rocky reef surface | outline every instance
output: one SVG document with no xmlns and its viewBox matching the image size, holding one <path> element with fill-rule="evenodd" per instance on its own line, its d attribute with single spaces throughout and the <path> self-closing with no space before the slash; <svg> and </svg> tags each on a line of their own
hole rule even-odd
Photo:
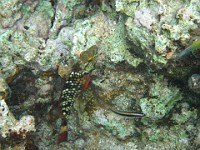
<svg viewBox="0 0 200 150">
<path fill-rule="evenodd" d="M 200 37 L 200 9 L 199 0 L 181 0 L 177 1 L 157 0 L 148 1 L 144 0 L 48 0 L 0 0 L 0 149 L 7 150 L 11 149 L 44 150 L 60 150 L 65 149 L 76 150 L 169 150 L 200 149 L 200 122 L 199 117 L 200 95 L 200 57 L 198 49 L 175 61 L 176 56 Z M 80 73 L 79 78 L 72 76 Z"/>
</svg>

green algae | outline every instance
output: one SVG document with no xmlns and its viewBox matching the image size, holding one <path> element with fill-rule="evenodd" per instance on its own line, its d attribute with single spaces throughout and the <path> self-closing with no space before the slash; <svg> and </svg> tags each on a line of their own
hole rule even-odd
<svg viewBox="0 0 200 150">
<path fill-rule="evenodd" d="M 144 149 L 147 150 L 153 148 L 164 150 L 165 149 L 185 149 L 185 147 L 189 147 L 189 143 L 188 136 L 183 126 L 178 125 L 171 127 L 152 127 L 151 129 L 144 131 L 143 132 L 144 135 L 146 133 L 148 137 L 148 141 L 145 146 Z"/>
<path fill-rule="evenodd" d="M 161 119 L 169 113 L 171 109 L 175 106 L 176 103 L 182 99 L 181 93 L 180 92 L 178 88 L 168 85 L 167 85 L 166 81 L 163 81 L 163 77 L 157 77 L 155 81 L 155 83 L 152 83 L 149 88 L 150 88 L 149 91 L 148 95 L 150 95 L 146 98 L 144 98 L 140 99 L 140 104 L 142 111 L 145 115 L 147 117 L 152 120 L 156 120 L 154 121 Z"/>
<path fill-rule="evenodd" d="M 128 16 L 132 16 L 138 8 L 140 8 L 145 5 L 145 0 L 116 0 L 116 11 L 119 12 L 124 13 Z"/>
<path fill-rule="evenodd" d="M 191 122 L 197 119 L 197 109 L 195 109 L 189 108 L 189 105 L 185 103 L 184 105 L 184 102 L 181 106 L 181 110 L 180 111 L 182 112 L 178 113 L 174 113 L 171 119 L 177 123 L 180 124 L 184 124 L 184 123 L 188 124 L 186 123 Z"/>
<path fill-rule="evenodd" d="M 119 139 L 122 140 L 124 140 L 129 137 L 133 136 L 133 134 L 137 132 L 134 124 L 134 120 L 130 120 L 129 122 L 124 121 L 123 117 L 121 117 L 114 113 L 110 111 L 111 112 L 105 112 L 101 109 L 99 109 L 95 111 L 92 117 L 92 120 L 95 124 L 103 126 L 103 127 Z"/>
<path fill-rule="evenodd" d="M 21 2 L 18 0 L 12 0 L 8 1 L 4 0 L 0 2 L 0 26 L 1 28 L 5 28 L 12 27 L 16 22 L 18 20 L 21 18 L 22 18 L 22 14 L 21 14 L 20 10 L 22 6 L 22 2 Z"/>
<path fill-rule="evenodd" d="M 24 17 L 28 16 L 28 15 L 31 10 L 31 9 L 30 5 L 26 4 L 23 4 L 20 10 L 22 13 L 22 14 Z"/>
<path fill-rule="evenodd" d="M 43 17 L 45 17 L 50 18 L 54 16 L 54 11 L 53 7 L 49 1 L 44 0 L 40 0 L 38 6 L 36 8 L 36 12 L 41 13 L 45 14 L 44 15 Z"/>
<path fill-rule="evenodd" d="M 135 82 L 120 84 L 125 81 L 119 78 L 120 74 L 116 73 L 114 77 L 111 77 L 113 70 L 117 69 L 116 65 L 120 64 L 124 61 L 131 65 L 133 70 L 138 67 L 139 64 L 149 62 L 158 68 L 162 67 L 167 68 L 167 73 L 172 77 L 183 81 L 190 72 L 192 67 L 177 67 L 167 63 L 166 55 L 169 52 L 177 53 L 177 51 L 181 51 L 182 47 L 186 47 L 189 39 L 196 35 L 191 31 L 195 31 L 199 22 L 199 6 L 197 0 L 187 1 L 181 1 L 165 3 L 165 1 L 159 0 L 152 2 L 133 0 L 116 0 L 116 7 L 110 8 L 104 3 L 98 10 L 85 18 L 74 19 L 72 14 L 75 7 L 79 8 L 84 3 L 79 0 L 62 0 L 62 5 L 56 5 L 56 12 L 50 2 L 40 0 L 35 9 L 31 10 L 29 5 L 18 3 L 18 1 L 12 1 L 15 7 L 5 12 L 4 22 L 4 28 L 9 24 L 13 27 L 12 19 L 15 21 L 22 17 L 20 13 L 27 18 L 32 14 L 29 19 L 33 21 L 36 17 L 36 22 L 30 22 L 30 29 L 25 22 L 26 32 L 18 31 L 8 30 L 0 35 L 0 54 L 2 54 L 1 61 L 1 73 L 6 74 L 10 74 L 16 65 L 24 65 L 29 67 L 27 63 L 34 63 L 35 59 L 44 68 L 52 69 L 60 62 L 69 64 L 70 60 L 74 65 L 79 59 L 74 53 L 87 50 L 91 45 L 98 45 L 100 54 L 103 54 L 105 62 L 102 61 L 101 55 L 94 58 L 97 65 L 91 63 L 84 69 L 88 72 L 95 69 L 95 77 L 101 85 L 101 91 L 107 92 L 107 84 L 126 90 L 125 95 L 132 93 L 127 98 L 139 99 L 139 104 L 143 112 L 146 116 L 140 123 L 133 121 L 130 124 L 122 121 L 119 116 L 110 112 L 103 111 L 97 114 L 101 109 L 93 106 L 93 102 L 97 99 L 89 96 L 84 98 L 92 102 L 87 105 L 90 107 L 83 110 L 83 114 L 78 117 L 83 120 L 82 124 L 91 124 L 90 129 L 86 130 L 76 127 L 75 114 L 72 118 L 73 134 L 79 134 L 86 137 L 87 142 L 99 138 L 95 132 L 90 132 L 95 130 L 94 126 L 101 127 L 112 134 L 113 139 L 119 139 L 126 140 L 134 145 L 133 140 L 137 140 L 140 138 L 132 135 L 136 132 L 135 125 L 139 130 L 139 134 L 141 134 L 143 149 L 185 149 L 189 147 L 188 143 L 192 142 L 188 135 L 198 128 L 194 127 L 191 122 L 198 118 L 197 109 L 176 107 L 182 98 L 180 91 L 175 85 L 168 85 L 164 77 L 157 76 L 153 77 L 154 83 L 147 84 L 147 79 L 143 82 Z M 144 9 L 148 10 L 146 18 L 142 15 L 147 22 L 143 20 L 135 20 L 137 12 L 145 12 Z M 52 143 L 48 142 L 48 134 L 38 143 L 40 146 L 45 143 L 48 148 Z M 50 103 L 48 98 L 36 97 L 36 103 Z M 144 90 L 138 90 L 138 88 L 144 89 L 148 85 L 149 89 L 147 97 L 141 99 L 141 95 L 144 94 Z M 139 74 L 133 73 L 133 76 L 122 76 L 124 77 L 138 79 L 137 75 L 145 76 L 145 72 L 140 72 Z M 143 56 L 139 58 L 128 51 L 133 49 Z M 159 123 L 164 124 L 166 118 L 178 125 L 170 124 L 169 128 L 167 123 L 161 126 Z M 27 108 L 34 105 L 28 105 L 29 104 L 34 104 L 34 99 L 28 98 L 27 100 Z M 38 90 L 45 83 L 38 80 L 36 83 Z M 54 13 L 57 21 L 51 29 L 51 25 Z M 105 73 L 105 68 L 100 66 L 106 66 L 111 73 L 107 73 L 104 77 L 102 74 Z M 51 142 L 55 142 L 55 135 L 51 132 Z M 36 28 L 32 28 L 36 23 L 36 27 L 41 24 L 40 31 Z M 48 36 L 50 29 L 55 36 Z M 119 96 L 124 103 L 127 102 L 125 98 Z M 18 13 L 14 18 L 10 17 L 13 13 Z M 41 36 L 40 32 L 45 30 L 45 34 Z M 48 127 L 48 131 L 53 131 L 52 127 Z M 116 103 L 116 108 L 120 108 L 119 103 Z M 37 135 L 42 135 L 39 129 Z M 59 43 L 61 40 L 64 45 L 64 47 Z M 75 109 L 80 112 L 80 107 Z M 160 70 L 153 70 L 154 73 Z M 43 119 L 42 126 L 45 126 Z M 106 120 L 101 121 L 102 117 Z M 122 16 L 127 19 L 123 20 Z M 68 143 L 67 147 L 72 144 Z M 56 50 L 64 50 L 61 52 Z M 64 57 L 60 57 L 61 53 Z M 107 82 L 103 82 L 108 78 Z M 66 147 L 66 143 L 62 144 Z M 155 4 L 159 5 L 156 8 Z M 116 15 L 115 11 L 119 12 Z M 124 74 L 129 74 L 125 71 Z M 41 23 L 45 23 L 45 26 Z"/>
<path fill-rule="evenodd" d="M 70 10 L 74 10 L 73 9 L 76 5 L 81 4 L 82 1 L 80 0 L 62 0 L 62 1 Z"/>
<path fill-rule="evenodd" d="M 137 67 L 142 61 L 142 59 L 136 57 L 129 52 L 130 45 L 127 43 L 125 26 L 124 23 L 124 19 L 122 19 L 115 27 L 114 32 L 103 41 L 103 45 L 105 45 L 102 47 L 107 54 L 110 58 L 112 62 L 117 63 L 124 61 L 126 61 L 131 65 L 135 67 Z"/>
<path fill-rule="evenodd" d="M 40 40 L 31 36 L 31 35 L 21 31 L 14 31 L 10 30 L 1 35 L 0 39 L 0 46 L 1 44 L 0 52 L 1 54 L 6 55 L 10 54 L 10 56 L 16 56 L 20 58 L 19 63 L 24 60 L 25 61 L 29 62 L 35 59 L 36 56 L 38 51 L 37 46 L 40 45 L 39 41 Z M 26 52 L 28 51 L 29 53 Z M 33 42 L 35 43 L 32 43 Z M 16 62 L 17 64 L 17 61 Z"/>
<path fill-rule="evenodd" d="M 190 66 L 183 66 L 179 67 L 171 66 L 172 67 L 168 68 L 168 73 L 169 73 L 171 77 L 173 77 L 177 79 L 181 79 L 185 80 L 185 78 L 189 75 L 192 70 L 192 67 Z"/>
</svg>

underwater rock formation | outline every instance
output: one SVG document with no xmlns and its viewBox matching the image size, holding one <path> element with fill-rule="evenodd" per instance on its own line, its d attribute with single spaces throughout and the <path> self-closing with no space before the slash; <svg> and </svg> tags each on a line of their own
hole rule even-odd
<svg viewBox="0 0 200 150">
<path fill-rule="evenodd" d="M 25 138 L 27 134 L 28 134 L 35 131 L 35 119 L 33 116 L 29 115 L 24 116 L 19 120 L 15 119 L 14 115 L 13 114 L 9 109 L 7 103 L 6 105 L 6 100 L 8 97 L 9 93 L 8 88 L 9 88 L 4 80 L 1 77 L 0 82 L 0 91 L 1 95 L 0 104 L 0 136 L 5 137 L 3 138 L 9 137 L 13 134 L 17 134 L 22 137 L 20 138 Z"/>
<path fill-rule="evenodd" d="M 200 92 L 200 75 L 198 74 L 193 74 L 188 80 L 188 85 L 190 89 L 194 92 L 199 94 Z"/>
<path fill-rule="evenodd" d="M 133 1 L 129 2 L 125 0 L 118 3 L 116 2 L 116 9 L 121 12 L 127 13 L 128 17 L 125 24 L 126 25 L 127 33 L 129 39 L 136 47 L 141 49 L 143 54 L 149 59 L 155 63 L 162 64 L 167 64 L 166 57 L 169 52 L 181 51 L 181 49 L 177 46 L 176 41 L 180 41 L 181 45 L 179 46 L 187 46 L 189 41 L 197 36 L 199 31 L 198 26 L 200 19 L 198 12 L 199 8 L 197 6 L 197 1 L 193 0 L 186 3 L 183 1 L 170 2 L 166 3 L 165 1 L 153 1 L 148 5 L 146 1 Z M 135 7 L 134 11 L 130 13 L 125 9 L 130 7 Z M 190 35 L 191 31 L 195 31 L 197 35 Z M 181 8 L 178 6 L 182 6 Z"/>
<path fill-rule="evenodd" d="M 182 99 L 181 93 L 178 91 L 180 90 L 175 87 L 168 87 L 166 81 L 161 81 L 164 79 L 161 77 L 157 77 L 155 83 L 151 84 L 149 88 L 150 88 L 149 91 L 148 96 L 149 97 L 140 99 L 140 104 L 142 111 L 145 115 L 147 117 L 155 121 L 161 119 L 167 114 L 169 113 L 171 109 L 175 106 L 176 103 Z"/>
<path fill-rule="evenodd" d="M 136 150 L 163 149 L 198 149 L 200 141 L 199 116 L 200 101 L 199 96 L 199 70 L 200 62 L 199 57 L 195 57 L 198 50 L 179 60 L 174 59 L 178 54 L 192 43 L 199 37 L 200 16 L 199 0 L 181 0 L 177 1 L 155 0 L 150 1 L 142 0 L 64 0 L 60 1 L 52 0 L 1 0 L 0 5 L 0 100 L 0 139 L 0 149 L 23 147 L 27 149 L 32 146 L 41 149 L 104 149 L 108 150 L 115 149 L 132 149 Z M 25 135 L 34 130 L 34 134 L 24 140 L 16 142 L 12 136 L 7 137 L 11 131 Z M 70 77 L 75 72 L 84 73 L 83 82 Z M 63 137 L 64 141 L 59 141 L 60 133 L 64 125 L 66 133 Z M 63 116 L 62 107 L 65 113 L 69 113 L 67 117 Z M 140 117 L 134 117 L 134 113 L 140 114 Z"/>
<path fill-rule="evenodd" d="M 35 120 L 33 116 L 23 116 L 20 120 L 16 120 L 13 115 L 8 108 L 7 103 L 6 105 L 5 100 L 0 100 L 0 108 L 1 110 L 0 115 L 1 113 L 0 121 L 1 119 L 0 126 L 0 133 L 4 138 L 8 136 L 13 133 L 15 133 L 19 134 L 25 138 L 26 134 L 33 132 L 36 130 L 35 127 Z"/>
<path fill-rule="evenodd" d="M 0 24 L 1 28 L 5 28 L 12 27 L 16 22 L 18 20 L 21 18 L 22 18 L 22 12 L 21 14 L 20 10 L 22 6 L 22 2 L 19 0 L 14 0 L 8 1 L 4 0 L 0 2 L 0 20 L 1 20 Z"/>
</svg>

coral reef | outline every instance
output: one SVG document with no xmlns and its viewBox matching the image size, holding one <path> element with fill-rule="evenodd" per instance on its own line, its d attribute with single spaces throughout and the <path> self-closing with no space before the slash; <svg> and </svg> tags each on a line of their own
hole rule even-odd
<svg viewBox="0 0 200 150">
<path fill-rule="evenodd" d="M 185 147 L 189 147 L 189 143 L 187 135 L 185 129 L 182 129 L 181 126 L 175 126 L 171 128 L 165 127 L 160 127 L 159 129 L 157 128 L 152 128 L 148 131 L 142 131 L 147 134 L 148 134 L 150 142 L 144 147 L 145 150 L 152 149 L 163 149 L 161 150 L 168 149 L 185 149 Z M 175 135 L 177 136 L 174 136 Z"/>
<path fill-rule="evenodd" d="M 198 74 L 193 74 L 188 80 L 188 85 L 190 89 L 196 93 L 198 93 L 199 95 L 200 91 L 200 75 Z"/>
<path fill-rule="evenodd" d="M 189 142 L 191 139 L 194 140 L 196 129 L 196 128 L 193 123 L 195 123 L 197 118 L 197 110 L 189 110 L 189 105 L 186 103 L 182 103 L 177 106 L 176 109 L 181 109 L 181 112 L 174 113 L 172 119 L 172 120 L 176 122 L 176 124 L 168 126 L 163 126 L 162 124 L 159 128 L 158 126 L 154 124 L 151 129 L 149 128 L 145 128 L 141 133 L 147 135 L 148 141 L 145 146 L 144 149 L 182 149 L 191 148 L 190 142 Z"/>
<path fill-rule="evenodd" d="M 3 28 L 12 27 L 16 21 L 20 19 L 22 16 L 22 12 L 21 14 L 20 10 L 22 6 L 22 2 L 18 0 L 14 0 L 8 1 L 4 0 L 0 2 L 0 19 L 1 21 L 0 26 Z"/>
<path fill-rule="evenodd" d="M 26 134 L 30 132 L 34 132 L 36 130 L 35 127 L 35 120 L 33 116 L 23 116 L 19 121 L 15 119 L 13 115 L 8 108 L 8 107 L 4 100 L 1 100 L 0 103 L 1 110 L 0 114 L 1 114 L 0 130 L 1 136 L 5 137 L 10 135 L 13 131 L 14 132 L 18 134 L 21 134 L 22 136 L 26 136 Z"/>
<path fill-rule="evenodd" d="M 153 149 L 198 149 L 200 141 L 199 116 L 200 97 L 199 80 L 199 69 L 200 63 L 198 47 L 200 32 L 199 0 L 181 0 L 177 1 L 155 0 L 150 1 L 142 0 L 64 0 L 60 1 L 54 0 L 1 0 L 0 5 L 0 140 L 0 149 L 72 149 L 76 150 L 83 149 L 101 150 L 122 149 L 146 150 Z M 192 53 L 183 51 L 192 48 Z"/>
<path fill-rule="evenodd" d="M 30 115 L 22 116 L 20 120 L 15 119 L 14 115 L 13 114 L 9 109 L 7 104 L 6 103 L 6 99 L 8 98 L 9 92 L 9 88 L 6 82 L 1 77 L 0 80 L 0 91 L 1 95 L 0 104 L 0 135 L 5 138 L 6 137 L 12 136 L 12 134 L 17 134 L 21 136 L 21 138 L 25 138 L 27 134 L 36 131 L 35 126 L 35 119 L 34 117 Z"/>
<path fill-rule="evenodd" d="M 134 125 L 135 123 L 134 119 L 126 120 L 124 120 L 124 118 L 119 116 L 116 114 L 111 114 L 114 112 L 105 112 L 105 110 L 101 109 L 99 109 L 94 112 L 94 117 L 93 115 L 92 119 L 94 122 L 94 123 L 103 127 L 107 130 L 110 131 L 112 135 L 113 135 L 119 139 L 124 140 L 128 138 L 129 137 L 133 137 L 137 135 L 137 129 Z"/>
<path fill-rule="evenodd" d="M 149 59 L 155 63 L 162 64 L 167 64 L 166 57 L 169 52 L 174 52 L 180 50 L 175 41 L 180 41 L 181 45 L 179 46 L 187 46 L 189 41 L 197 35 L 190 35 L 191 32 L 198 30 L 198 24 L 193 22 L 199 22 L 198 7 L 196 7 L 195 3 L 199 3 L 194 0 L 187 4 L 183 1 L 165 3 L 165 1 L 152 1 L 147 7 L 146 1 L 140 1 L 140 3 L 137 1 L 120 1 L 120 3 L 116 2 L 116 8 L 118 11 L 127 13 L 128 12 L 122 8 L 128 8 L 134 6 L 137 8 L 130 10 L 134 10 L 134 13 L 128 13 L 128 18 L 126 21 L 126 27 L 129 39 L 137 48 L 141 48 L 143 54 Z M 182 8 L 177 7 L 182 5 Z"/>
<path fill-rule="evenodd" d="M 167 114 L 168 114 L 171 109 L 173 108 L 176 103 L 182 99 L 181 93 L 178 91 L 180 90 L 175 87 L 168 87 L 168 86 L 165 80 L 164 82 L 162 77 L 158 77 L 154 83 L 150 85 L 149 90 L 148 96 L 149 97 L 140 99 L 140 104 L 142 111 L 146 116 L 155 121 L 161 119 Z"/>
<path fill-rule="evenodd" d="M 26 28 L 26 33 L 28 33 L 34 36 L 41 37 L 44 39 L 47 39 L 49 35 L 49 31 L 51 26 L 51 19 L 54 15 L 54 10 L 50 2 L 46 1 L 44 1 L 40 0 L 39 3 L 35 9 L 35 11 L 28 17 L 30 18 L 25 19 L 24 26 L 25 30 Z"/>
</svg>

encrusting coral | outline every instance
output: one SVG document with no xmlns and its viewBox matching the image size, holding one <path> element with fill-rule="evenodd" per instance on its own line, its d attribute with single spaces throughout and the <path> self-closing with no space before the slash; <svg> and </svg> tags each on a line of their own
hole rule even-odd
<svg viewBox="0 0 200 150">
<path fill-rule="evenodd" d="M 110 149 L 182 149 L 198 149 L 200 136 L 199 121 L 199 68 L 200 62 L 198 54 L 199 41 L 189 46 L 195 39 L 199 39 L 199 25 L 200 21 L 199 10 L 199 0 L 181 0 L 177 1 L 155 0 L 150 1 L 142 0 L 64 0 L 60 1 L 54 0 L 0 0 L 0 112 L 0 145 L 1 149 L 16 148 L 26 149 L 34 145 L 39 149 Z M 15 142 L 13 134 L 9 137 L 10 133 L 22 136 L 25 140 Z M 191 50 L 193 55 L 187 55 Z M 135 111 L 139 116 L 135 117 Z"/>
<path fill-rule="evenodd" d="M 160 77 L 156 77 L 156 79 L 155 83 L 152 83 L 149 88 L 148 96 L 149 97 L 140 99 L 140 103 L 141 109 L 145 116 L 155 121 L 161 119 L 170 112 L 170 110 L 174 107 L 176 103 L 182 99 L 181 93 L 180 92 L 178 88 L 174 87 L 170 87 L 165 80 L 163 82 L 163 78 L 162 76 Z"/>
</svg>

